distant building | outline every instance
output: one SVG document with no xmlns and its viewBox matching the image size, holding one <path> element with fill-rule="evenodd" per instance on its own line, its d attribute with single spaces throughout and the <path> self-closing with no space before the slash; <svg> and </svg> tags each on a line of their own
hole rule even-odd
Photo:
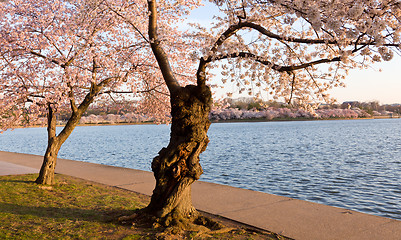
<svg viewBox="0 0 401 240">
<path fill-rule="evenodd" d="M 350 109 L 358 106 L 359 104 L 359 102 L 357 101 L 345 101 L 347 102 L 343 102 L 341 106 L 341 108 L 346 109 Z"/>
</svg>

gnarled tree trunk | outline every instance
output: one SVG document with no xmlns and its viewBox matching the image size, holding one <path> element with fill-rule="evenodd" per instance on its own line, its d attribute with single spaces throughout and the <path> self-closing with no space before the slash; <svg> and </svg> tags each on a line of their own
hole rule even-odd
<svg viewBox="0 0 401 240">
<path fill-rule="evenodd" d="M 198 180 L 203 171 L 199 162 L 199 154 L 205 150 L 209 140 L 207 136 L 207 132 L 210 125 L 209 116 L 211 105 L 211 91 L 206 85 L 198 86 L 189 85 L 185 87 L 181 87 L 171 95 L 172 119 L 170 142 L 168 146 L 160 151 L 158 156 L 153 159 L 152 168 L 156 181 L 156 185 L 150 203 L 146 209 L 151 214 L 166 220 L 164 224 L 169 225 L 169 221 L 179 221 L 183 219 L 191 219 L 198 215 L 192 204 L 191 195 L 191 185 L 194 181 Z"/>
</svg>

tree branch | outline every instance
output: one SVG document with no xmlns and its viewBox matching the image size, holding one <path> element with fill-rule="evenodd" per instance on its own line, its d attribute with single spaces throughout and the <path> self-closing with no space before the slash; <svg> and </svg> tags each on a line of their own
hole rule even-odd
<svg viewBox="0 0 401 240">
<path fill-rule="evenodd" d="M 141 36 L 145 41 L 149 43 L 149 41 L 141 31 L 137 28 L 135 24 L 134 24 L 122 14 L 116 10 L 111 7 L 108 3 L 106 3 L 107 7 L 118 16 L 125 20 L 125 22 L 126 22 Z"/>
<path fill-rule="evenodd" d="M 78 111 L 75 101 L 74 93 L 73 92 L 73 88 L 71 84 L 72 83 L 67 83 L 67 85 L 70 89 L 69 95 L 71 108 L 72 112 L 75 113 Z"/>
<path fill-rule="evenodd" d="M 55 112 L 56 112 L 53 108 L 52 104 L 50 103 L 49 102 L 47 107 L 48 109 L 48 117 L 47 115 L 48 123 L 47 127 L 48 137 L 48 141 L 50 141 L 56 138 L 56 119 Z"/>
<path fill-rule="evenodd" d="M 148 0 L 149 20 L 149 27 L 148 32 L 150 40 L 150 44 L 153 52 L 155 56 L 161 71 L 164 79 L 168 88 L 171 93 L 177 91 L 180 86 L 174 75 L 169 62 L 167 55 L 161 46 L 160 42 L 158 38 L 157 29 L 157 17 L 156 0 Z"/>
<path fill-rule="evenodd" d="M 264 58 L 248 52 L 236 52 L 238 53 L 233 53 L 214 57 L 210 57 L 204 61 L 207 63 L 218 60 L 221 60 L 231 58 L 245 58 L 252 59 L 264 65 L 269 66 L 274 70 L 278 71 L 279 72 L 290 72 L 296 70 L 302 69 L 315 65 L 319 64 L 326 63 L 341 61 L 341 57 L 337 57 L 330 59 L 322 59 L 301 64 L 297 65 L 289 66 L 283 66 L 276 64 L 264 59 Z"/>
<path fill-rule="evenodd" d="M 296 76 L 294 72 L 292 72 L 293 76 L 293 78 L 291 84 L 291 92 L 289 100 L 288 99 L 288 104 L 292 104 L 291 103 L 293 97 L 293 95 L 295 88 L 294 88 L 295 86 L 295 80 Z"/>
<path fill-rule="evenodd" d="M 49 58 L 43 55 L 32 50 L 28 50 L 28 52 L 38 57 L 48 60 L 53 63 L 56 63 L 54 64 L 61 66 L 59 67 L 63 67 L 63 64 L 61 62 L 54 59 Z"/>
</svg>

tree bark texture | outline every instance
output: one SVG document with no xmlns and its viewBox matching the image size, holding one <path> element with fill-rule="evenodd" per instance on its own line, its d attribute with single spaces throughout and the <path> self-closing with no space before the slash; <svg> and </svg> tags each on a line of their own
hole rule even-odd
<svg viewBox="0 0 401 240">
<path fill-rule="evenodd" d="M 54 183 L 55 166 L 56 166 L 58 151 L 59 153 L 60 146 L 57 141 L 51 140 L 48 142 L 48 146 L 46 152 L 44 156 L 44 160 L 41 167 L 38 178 L 37 178 L 35 182 L 39 184 L 49 185 L 53 185 Z"/>
<path fill-rule="evenodd" d="M 172 118 L 171 132 L 169 145 L 161 150 L 158 155 L 153 159 L 152 168 L 156 181 L 156 185 L 150 203 L 146 209 L 154 216 L 167 219 L 168 215 L 173 222 L 184 218 L 189 219 L 197 216 L 197 210 L 193 207 L 191 197 L 191 184 L 195 181 L 199 179 L 203 171 L 199 162 L 199 156 L 206 148 L 209 141 L 207 134 L 210 125 L 209 116 L 212 101 L 210 88 L 204 85 L 200 86 L 187 85 L 189 86 L 179 88 L 171 94 Z"/>
</svg>

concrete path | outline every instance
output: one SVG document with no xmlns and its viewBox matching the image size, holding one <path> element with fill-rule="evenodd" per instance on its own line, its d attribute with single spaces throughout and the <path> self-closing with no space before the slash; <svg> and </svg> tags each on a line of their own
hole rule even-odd
<svg viewBox="0 0 401 240">
<path fill-rule="evenodd" d="M 14 175 L 27 174 L 36 173 L 39 171 L 35 168 L 27 167 L 11 163 L 5 162 L 1 162 L 0 160 L 0 175 Z"/>
<path fill-rule="evenodd" d="M 222 185 L 204 182 L 196 182 L 193 186 L 192 196 L 195 207 L 200 210 L 225 217 L 243 223 L 280 234 L 298 240 L 333 240 L 337 239 L 348 240 L 379 240 L 383 239 L 390 240 L 401 240 L 401 221 L 370 215 L 348 210 L 305 201 Z M 118 187 L 149 195 L 151 194 L 155 183 L 152 173 L 143 171 L 68 160 L 59 158 L 55 172 Z M 0 152 L 0 175 L 19 174 L 38 172 L 43 159 L 41 156 L 4 152 Z"/>
</svg>

